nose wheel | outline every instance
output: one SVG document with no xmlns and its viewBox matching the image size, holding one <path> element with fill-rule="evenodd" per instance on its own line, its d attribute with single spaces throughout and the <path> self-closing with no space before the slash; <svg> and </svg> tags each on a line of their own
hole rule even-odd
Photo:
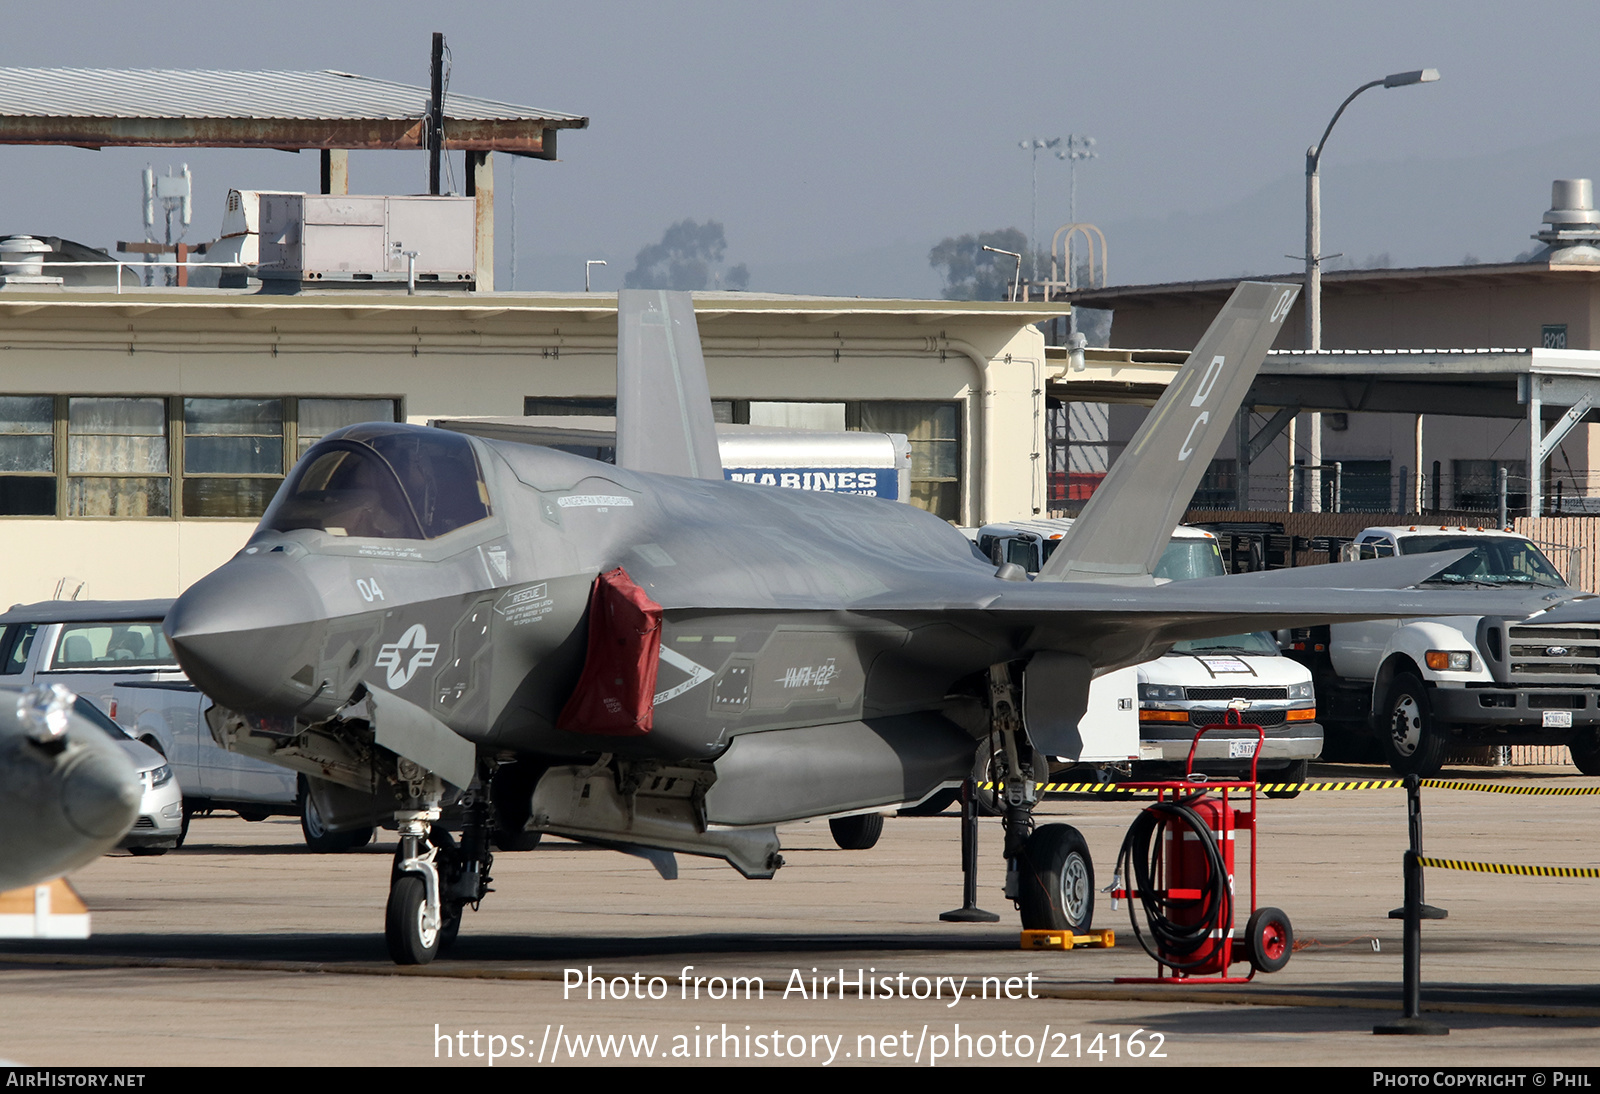
<svg viewBox="0 0 1600 1094">
<path fill-rule="evenodd" d="M 392 883 L 386 911 L 385 938 L 390 957 L 399 965 L 419 965 L 431 962 L 438 952 L 444 930 L 438 910 L 429 912 L 425 880 L 414 874 L 401 874 Z M 455 923 L 459 929 L 459 912 Z"/>
</svg>

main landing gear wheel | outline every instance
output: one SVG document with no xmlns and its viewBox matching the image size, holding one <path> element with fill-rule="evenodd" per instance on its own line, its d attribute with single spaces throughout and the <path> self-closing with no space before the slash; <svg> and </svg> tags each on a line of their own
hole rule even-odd
<svg viewBox="0 0 1600 1094">
<path fill-rule="evenodd" d="M 828 823 L 834 840 L 839 848 L 849 850 L 868 850 L 877 843 L 883 830 L 884 819 L 881 814 L 871 813 L 830 819 Z"/>
<path fill-rule="evenodd" d="M 374 831 L 372 826 L 345 831 L 334 831 L 326 827 L 316 807 L 303 775 L 299 784 L 299 801 L 302 831 L 307 849 L 316 853 L 338 853 L 366 846 L 373 838 Z"/>
<path fill-rule="evenodd" d="M 1076 828 L 1062 824 L 1049 824 L 1038 827 L 1027 840 L 1019 867 L 1021 873 L 1017 897 L 1023 929 L 1070 931 L 1075 934 L 1085 933 L 1091 925 L 1094 899 L 1094 877 L 1091 856 L 1085 840 Z"/>
<path fill-rule="evenodd" d="M 1390 768 L 1403 775 L 1412 774 L 1427 777 L 1437 774 L 1443 765 L 1448 735 L 1437 723 L 1432 711 L 1427 689 L 1418 677 L 1409 673 L 1400 673 L 1391 682 L 1380 716 L 1382 720 L 1378 726 L 1379 745 Z"/>
<path fill-rule="evenodd" d="M 424 924 L 426 909 L 426 889 L 424 881 L 414 874 L 403 874 L 394 879 L 386 910 L 385 938 L 389 954 L 396 964 L 405 965 L 428 964 L 437 955 L 445 929 L 427 929 Z M 459 913 L 455 923 L 459 930 Z"/>
<path fill-rule="evenodd" d="M 1246 926 L 1244 943 L 1247 959 L 1257 972 L 1274 973 L 1283 969 L 1289 961 L 1293 951 L 1293 931 L 1287 915 L 1278 908 L 1262 907 L 1253 912 Z"/>
</svg>

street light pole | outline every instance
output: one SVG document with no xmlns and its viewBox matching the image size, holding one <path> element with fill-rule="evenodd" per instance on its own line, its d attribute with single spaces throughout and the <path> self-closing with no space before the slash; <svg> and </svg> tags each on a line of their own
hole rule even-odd
<svg viewBox="0 0 1600 1094">
<path fill-rule="evenodd" d="M 1374 87 L 1390 88 L 1437 81 L 1440 77 L 1437 69 L 1423 69 L 1393 74 L 1361 85 L 1344 100 L 1333 115 L 1320 140 L 1308 149 L 1306 156 L 1305 320 L 1306 350 L 1316 352 L 1321 350 L 1321 263 L 1325 257 L 1320 251 L 1320 159 L 1331 131 L 1343 112 L 1357 96 Z M 1307 496 L 1307 506 L 1310 511 L 1321 511 L 1320 467 L 1322 460 L 1322 429 L 1321 412 L 1310 413 Z M 1289 457 L 1291 482 L 1293 473 L 1294 454 L 1291 450 Z"/>
<path fill-rule="evenodd" d="M 1037 154 L 1040 149 L 1054 149 L 1062 143 L 1062 138 L 1042 139 L 1036 138 L 1019 142 L 1019 147 L 1030 151 L 1032 160 L 1032 180 L 1031 189 L 1029 246 L 1032 253 L 1031 281 L 1036 284 L 1038 279 L 1037 212 Z"/>
<path fill-rule="evenodd" d="M 1013 258 L 1016 265 L 1010 299 L 1011 302 L 1016 302 L 1017 295 L 1019 290 L 1020 270 L 1022 259 L 1021 254 L 983 244 L 982 251 L 1005 255 Z"/>
</svg>

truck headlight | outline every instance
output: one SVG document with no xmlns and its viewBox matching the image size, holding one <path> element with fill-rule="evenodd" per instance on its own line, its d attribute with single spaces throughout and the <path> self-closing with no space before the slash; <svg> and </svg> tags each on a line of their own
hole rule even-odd
<svg viewBox="0 0 1600 1094">
<path fill-rule="evenodd" d="M 1148 702 L 1164 702 L 1183 701 L 1185 697 L 1183 687 L 1176 685 L 1165 685 L 1141 683 L 1138 687 L 1138 692 L 1141 703 Z"/>
<path fill-rule="evenodd" d="M 1470 671 L 1472 667 L 1472 656 L 1470 652 L 1462 651 L 1430 650 L 1425 653 L 1425 663 L 1430 670 L 1439 671 Z"/>
<path fill-rule="evenodd" d="M 1290 684 L 1287 690 L 1287 698 L 1291 700 L 1309 700 L 1314 698 L 1313 682 L 1307 681 L 1302 683 Z"/>
</svg>

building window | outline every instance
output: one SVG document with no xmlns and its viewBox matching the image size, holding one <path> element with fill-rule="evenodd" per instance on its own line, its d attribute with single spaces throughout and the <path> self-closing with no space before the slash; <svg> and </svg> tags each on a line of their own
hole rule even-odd
<svg viewBox="0 0 1600 1094">
<path fill-rule="evenodd" d="M 57 490 L 55 474 L 55 399 L 50 396 L 0 396 L 0 515 L 55 516 L 57 509 Z"/>
<path fill-rule="evenodd" d="M 172 514 L 172 485 L 170 476 L 166 400 L 162 398 L 73 397 L 68 400 L 67 429 L 68 480 L 65 513 L 73 517 L 164 517 Z"/>
<path fill-rule="evenodd" d="M 211 398 L 26 395 L 0 397 L 0 516 L 40 516 L 150 518 L 259 518 L 282 482 L 288 465 L 329 431 L 362 422 L 400 420 L 397 398 L 298 398 L 283 396 Z"/>
<path fill-rule="evenodd" d="M 1237 461 L 1233 459 L 1212 459 L 1209 464 L 1189 504 L 1189 508 L 1200 510 L 1228 510 L 1248 507 L 1239 505 Z"/>
<path fill-rule="evenodd" d="M 368 422 L 391 422 L 399 420 L 396 400 L 389 398 L 302 398 L 297 400 L 298 419 L 296 459 L 304 455 L 307 450 L 328 433 L 347 426 Z"/>
<path fill-rule="evenodd" d="M 961 517 L 961 462 L 960 403 L 883 401 L 847 403 L 847 428 L 870 432 L 901 433 L 907 436 L 911 449 L 910 502 L 946 520 L 959 521 Z"/>
<path fill-rule="evenodd" d="M 1496 511 L 1499 505 L 1499 473 L 1502 468 L 1507 472 L 1507 503 L 1511 510 L 1525 509 L 1527 504 L 1527 465 L 1525 461 L 1470 460 L 1452 460 L 1453 486 L 1453 508 L 1461 510 Z"/>
<path fill-rule="evenodd" d="M 284 469 L 284 416 L 282 399 L 191 398 L 183 400 L 183 460 L 182 513 L 190 517 L 259 517 L 281 482 Z"/>
<path fill-rule="evenodd" d="M 1347 512 L 1366 512 L 1379 513 L 1395 511 L 1391 496 L 1391 460 L 1344 460 L 1340 462 L 1339 487 L 1339 510 Z M 1325 508 L 1332 509 L 1330 474 L 1324 473 Z"/>
</svg>

